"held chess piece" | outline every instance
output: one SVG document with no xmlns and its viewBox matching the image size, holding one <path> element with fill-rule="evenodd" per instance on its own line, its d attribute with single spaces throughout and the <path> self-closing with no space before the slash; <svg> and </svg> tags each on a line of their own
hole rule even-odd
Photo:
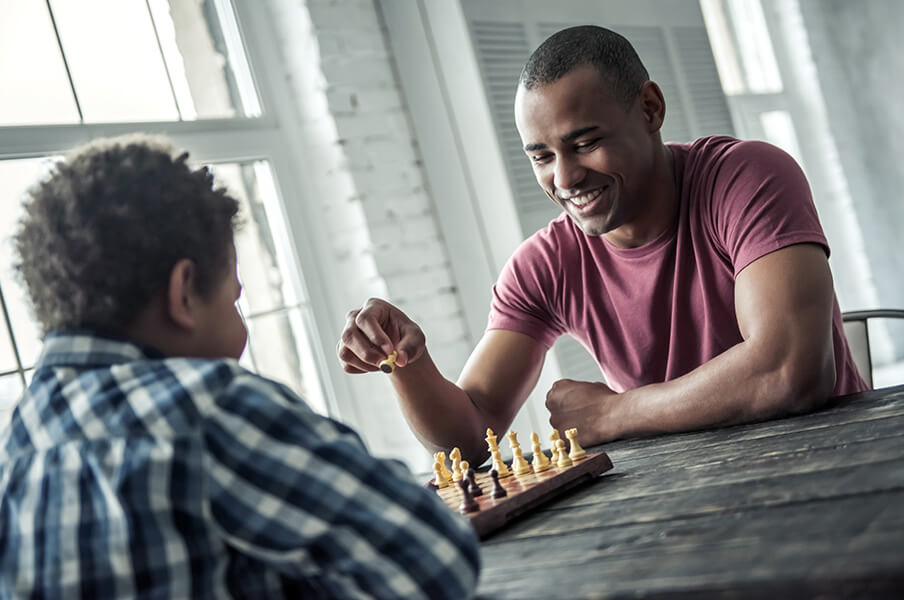
<svg viewBox="0 0 904 600">
<path fill-rule="evenodd" d="M 555 442 L 558 451 L 558 455 L 557 466 L 560 468 L 566 468 L 572 466 L 573 462 L 569 457 L 565 450 L 565 440 L 560 439 Z"/>
<path fill-rule="evenodd" d="M 454 447 L 448 456 L 452 462 L 452 481 L 457 483 L 462 479 L 461 456 L 460 450 L 458 447 Z"/>
<path fill-rule="evenodd" d="M 465 477 L 469 483 L 469 491 L 473 497 L 478 497 L 483 494 L 483 490 L 479 486 L 476 481 L 476 475 L 473 469 L 468 466 L 465 470 Z M 467 461 L 463 461 L 463 465 L 467 463 Z"/>
<path fill-rule="evenodd" d="M 515 431 L 511 431 L 506 435 L 509 439 L 513 452 L 514 459 L 512 465 L 512 470 L 516 476 L 528 474 L 531 472 L 530 466 L 526 459 L 523 456 L 523 452 L 517 439 L 517 434 Z"/>
<path fill-rule="evenodd" d="M 469 481 L 463 479 L 458 482 L 458 485 L 462 493 L 462 501 L 459 507 L 459 512 L 465 514 L 478 511 L 480 510 L 479 505 L 474 499 L 469 490 Z"/>
<path fill-rule="evenodd" d="M 492 429 L 488 428 L 486 440 L 493 460 L 493 467 L 497 472 L 499 477 L 503 478 L 511 476 L 511 472 L 503 460 L 501 456 L 497 442 L 497 436 L 493 433 Z"/>
<path fill-rule="evenodd" d="M 587 453 L 579 444 L 577 440 L 577 428 L 572 428 L 565 431 L 565 434 L 569 441 L 571 446 L 569 456 L 573 460 L 577 460 L 585 457 Z"/>
<path fill-rule="evenodd" d="M 395 368 L 395 362 L 398 355 L 397 351 L 394 351 L 389 354 L 387 358 L 379 363 L 379 367 L 381 371 L 388 374 L 393 372 Z"/>
<path fill-rule="evenodd" d="M 551 466 L 549 460 L 543 452 L 541 448 L 538 434 L 535 432 L 531 434 L 533 458 L 532 466 L 535 473 L 539 473 L 548 470 Z"/>
<path fill-rule="evenodd" d="M 507 492 L 500 482 L 498 473 L 495 469 L 491 469 L 489 473 L 493 483 L 493 489 L 491 495 L 492 499 L 497 499 L 502 498 L 507 496 Z"/>
</svg>

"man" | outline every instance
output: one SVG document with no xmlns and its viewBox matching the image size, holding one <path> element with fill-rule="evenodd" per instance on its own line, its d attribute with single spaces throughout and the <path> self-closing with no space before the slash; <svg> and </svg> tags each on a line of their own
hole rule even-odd
<svg viewBox="0 0 904 600">
<path fill-rule="evenodd" d="M 522 72 L 515 100 L 515 121 L 539 185 L 564 213 L 523 243 L 508 262 L 495 285 L 487 330 L 454 385 L 442 377 L 430 359 L 421 329 L 396 308 L 380 300 L 372 300 L 351 313 L 338 351 L 348 373 L 369 372 L 393 348 L 400 354 L 392 378 L 408 422 L 421 441 L 429 447 L 461 446 L 463 454 L 480 461 L 486 456 L 481 433 L 487 426 L 504 432 L 537 381 L 546 351 L 560 334 L 573 334 L 597 358 L 607 383 L 558 380 L 546 394 L 551 424 L 557 428 L 580 426 L 582 444 L 593 444 L 628 436 L 677 431 L 755 420 L 812 409 L 831 395 L 866 389 L 847 348 L 827 260 L 828 250 L 803 173 L 789 156 L 768 144 L 708 137 L 689 144 L 663 144 L 660 134 L 666 102 L 627 40 L 608 29 L 586 26 L 563 30 L 550 37 L 531 55 Z"/>
<path fill-rule="evenodd" d="M 191 170 L 186 159 L 159 140 L 127 137 L 100 141 L 76 151 L 30 192 L 16 240 L 20 271 L 46 338 L 32 381 L 0 438 L 0 597 L 60 598 L 464 598 L 474 590 L 479 560 L 476 538 L 468 523 L 449 510 L 435 494 L 419 485 L 400 463 L 370 457 L 356 433 L 341 424 L 315 414 L 293 391 L 238 366 L 248 333 L 235 305 L 240 295 L 233 236 L 239 203 L 215 183 L 207 169 Z"/>
</svg>

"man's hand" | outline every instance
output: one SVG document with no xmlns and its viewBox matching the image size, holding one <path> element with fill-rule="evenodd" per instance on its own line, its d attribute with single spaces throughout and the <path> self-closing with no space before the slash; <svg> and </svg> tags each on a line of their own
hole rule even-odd
<svg viewBox="0 0 904 600">
<path fill-rule="evenodd" d="M 395 364 L 399 367 L 403 367 L 418 360 L 425 352 L 425 337 L 419 326 L 400 310 L 384 300 L 371 298 L 359 309 L 348 312 L 346 325 L 341 335 L 337 349 L 337 354 L 346 373 L 365 373 L 379 370 L 378 365 L 394 350 L 398 352 Z"/>
<path fill-rule="evenodd" d="M 546 405 L 550 413 L 550 424 L 561 431 L 574 427 L 578 427 L 578 440 L 581 445 L 595 445 L 616 438 L 610 413 L 618 394 L 601 382 L 585 382 L 563 379 L 554 383 L 547 394 Z"/>
</svg>

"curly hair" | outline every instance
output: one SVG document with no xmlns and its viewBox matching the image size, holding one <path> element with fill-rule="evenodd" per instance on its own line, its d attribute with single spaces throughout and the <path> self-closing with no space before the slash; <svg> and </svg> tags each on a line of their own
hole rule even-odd
<svg viewBox="0 0 904 600">
<path fill-rule="evenodd" d="M 590 64 L 611 84 L 617 99 L 629 108 L 639 90 L 649 78 L 648 72 L 630 42 L 618 33 L 599 26 L 583 25 L 564 29 L 547 38 L 531 55 L 523 67 L 518 83 L 526 90 L 553 83 L 579 66 Z"/>
<path fill-rule="evenodd" d="M 120 334 L 131 325 L 155 294 L 166 290 L 173 265 L 186 257 L 196 264 L 196 292 L 206 297 L 226 275 L 231 259 L 230 250 L 236 228 L 239 203 L 222 188 L 215 188 L 213 177 L 206 167 L 194 170 L 187 165 L 188 152 L 178 152 L 165 138 L 135 135 L 96 140 L 75 150 L 51 169 L 50 175 L 30 188 L 23 202 L 24 216 L 20 219 L 14 241 L 18 257 L 15 267 L 24 284 L 43 334 L 59 329 L 85 328 Z"/>
</svg>

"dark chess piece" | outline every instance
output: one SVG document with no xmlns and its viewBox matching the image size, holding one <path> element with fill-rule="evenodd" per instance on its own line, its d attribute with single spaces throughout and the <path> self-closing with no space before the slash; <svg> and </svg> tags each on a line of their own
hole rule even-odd
<svg viewBox="0 0 904 600">
<path fill-rule="evenodd" d="M 466 472 L 465 476 L 469 483 L 469 491 L 473 497 L 480 497 L 483 493 L 482 489 L 479 486 L 476 481 L 476 477 L 475 473 L 473 469 L 469 467 Z"/>
<path fill-rule="evenodd" d="M 492 498 L 497 499 L 502 498 L 507 496 L 507 493 L 505 489 L 499 481 L 499 477 L 498 472 L 494 469 L 490 469 L 490 475 L 493 482 Z"/>
<path fill-rule="evenodd" d="M 469 482 L 465 479 L 461 479 L 458 484 L 462 492 L 463 499 L 459 507 L 459 512 L 464 514 L 479 511 L 479 505 L 472 496 L 469 490 Z"/>
</svg>

